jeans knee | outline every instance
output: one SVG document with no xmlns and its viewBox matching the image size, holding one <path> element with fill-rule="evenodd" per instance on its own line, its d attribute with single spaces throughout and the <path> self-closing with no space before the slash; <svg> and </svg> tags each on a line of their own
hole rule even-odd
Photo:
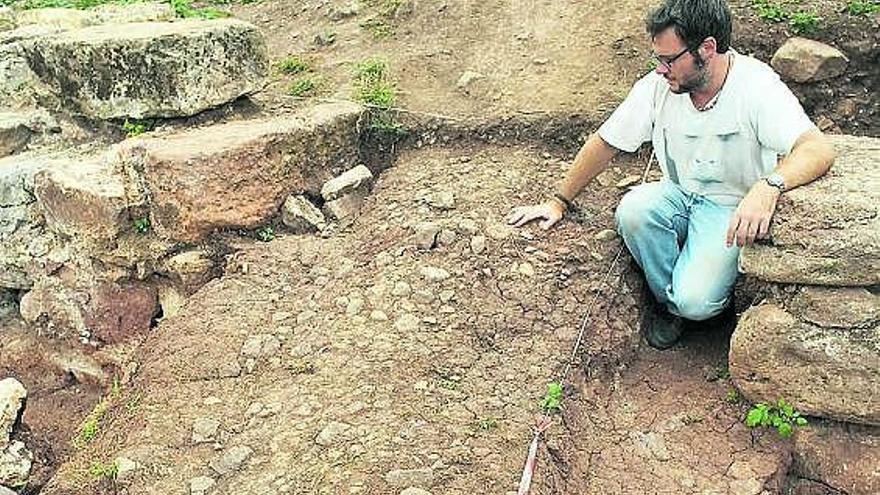
<svg viewBox="0 0 880 495">
<path fill-rule="evenodd" d="M 618 230 L 622 235 L 631 234 L 639 230 L 644 224 L 647 218 L 644 203 L 638 200 L 633 193 L 629 193 L 622 198 L 615 212 L 615 219 L 617 224 Z"/>
<path fill-rule="evenodd" d="M 693 293 L 695 294 L 677 294 L 669 301 L 674 307 L 672 312 L 686 319 L 694 321 L 701 321 L 706 320 L 721 313 L 725 306 L 726 300 L 718 301 L 711 301 L 704 295 Z"/>
</svg>

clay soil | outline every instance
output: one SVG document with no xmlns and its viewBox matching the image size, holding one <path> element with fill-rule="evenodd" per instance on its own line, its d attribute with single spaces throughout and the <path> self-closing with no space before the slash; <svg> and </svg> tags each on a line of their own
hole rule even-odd
<svg viewBox="0 0 880 495">
<path fill-rule="evenodd" d="M 565 409 L 556 415 L 539 454 L 535 493 L 783 493 L 789 461 L 788 443 L 741 426 L 745 406 L 727 398 L 730 386 L 725 374 L 728 332 L 711 326 L 693 329 L 678 347 L 663 353 L 644 348 L 639 337 L 642 290 L 639 275 L 624 253 L 605 284 L 601 283 L 621 245 L 596 234 L 613 227 L 612 212 L 623 191 L 614 185 L 626 176 L 641 174 L 646 155 L 623 157 L 579 198 L 585 212 L 552 231 L 508 229 L 502 219 L 511 206 L 543 199 L 570 162 L 581 136 L 595 129 L 645 71 L 650 48 L 640 20 L 651 2 L 510 1 L 466 2 L 419 1 L 386 15 L 382 2 L 361 2 L 359 13 L 334 20 L 333 12 L 349 2 L 264 2 L 230 7 L 236 16 L 254 23 L 265 32 L 273 61 L 295 54 L 305 56 L 319 85 L 310 102 L 285 96 L 293 77 L 277 74 L 253 105 L 262 113 L 280 112 L 323 98 L 351 98 L 352 66 L 367 56 L 385 56 L 401 92 L 397 104 L 414 112 L 398 116 L 415 130 L 392 156 L 357 223 L 330 237 L 281 235 L 269 244 L 229 238 L 239 250 L 226 261 L 225 274 L 195 294 L 180 314 L 159 324 L 130 365 L 106 370 L 127 378 L 94 443 L 78 450 L 69 445 L 82 420 L 108 386 L 77 381 L 24 349 L 44 349 L 55 344 L 14 323 L 5 323 L 0 348 L 0 375 L 20 377 L 31 393 L 21 435 L 36 454 L 34 477 L 25 493 L 188 493 L 189 478 L 212 473 L 207 464 L 230 446 L 247 446 L 255 452 L 239 471 L 219 478 L 216 493 L 398 493 L 407 486 L 388 479 L 398 469 L 430 469 L 432 494 L 504 493 L 515 489 L 544 387 L 562 371 L 584 314 L 591 313 L 586 343 L 566 390 Z M 839 2 L 813 2 L 828 21 L 816 37 L 846 50 L 853 60 L 846 77 L 811 87 L 794 87 L 814 118 L 827 117 L 829 130 L 877 136 L 877 17 L 851 18 L 840 14 Z M 746 1 L 734 1 L 738 49 L 767 61 L 789 33 L 787 27 L 760 20 Z M 126 455 L 142 465 L 133 478 L 111 482 L 88 475 L 90 465 Z M 419 222 L 435 222 L 455 234 L 433 250 L 418 250 L 412 235 Z M 207 416 L 222 423 L 215 443 L 191 445 L 192 423 Z M 248 363 L 239 351 L 252 338 L 276 340 L 281 347 Z M 394 33 L 379 39 L 364 26 L 370 18 L 387 23 Z M 425 280 L 423 267 L 444 268 L 451 278 L 437 283 Z M 452 208 L 431 206 L 435 193 L 453 193 Z M 472 236 L 486 237 L 486 250 L 476 254 L 470 246 Z M 457 84 L 465 70 L 481 75 L 463 88 Z M 314 37 L 333 33 L 333 43 L 318 46 Z"/>
</svg>

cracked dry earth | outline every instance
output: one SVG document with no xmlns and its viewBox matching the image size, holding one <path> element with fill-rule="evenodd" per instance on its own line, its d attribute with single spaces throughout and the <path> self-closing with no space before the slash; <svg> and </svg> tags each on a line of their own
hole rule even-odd
<svg viewBox="0 0 880 495">
<path fill-rule="evenodd" d="M 408 150 L 381 176 L 354 226 L 332 236 L 282 236 L 269 243 L 244 244 L 228 263 L 225 275 L 200 289 L 177 315 L 162 322 L 141 347 L 136 367 L 111 408 L 95 442 L 64 464 L 42 493 L 190 494 L 190 480 L 207 475 L 217 480 L 210 493 L 266 494 L 397 494 L 409 487 L 421 487 L 435 494 L 505 493 L 515 491 L 541 395 L 563 369 L 585 310 L 593 313 L 585 344 L 586 368 L 579 362 L 567 392 L 565 412 L 556 416 L 541 450 L 533 493 L 763 493 L 772 493 L 787 469 L 785 449 L 769 440 L 753 437 L 741 424 L 742 409 L 724 402 L 726 382 L 705 380 L 706 370 L 726 363 L 726 335 L 708 329 L 665 354 L 638 348 L 640 280 L 625 256 L 615 268 L 605 291 L 593 303 L 593 296 L 620 243 L 607 232 L 621 190 L 613 185 L 643 168 L 644 157 L 621 158 L 584 194 L 585 214 L 547 233 L 534 229 L 512 230 L 502 220 L 511 205 L 541 198 L 547 186 L 560 177 L 570 159 L 522 146 Z M 124 455 L 142 466 L 124 481 L 99 483 L 85 473 L 95 460 L 107 461 Z M 440 227 L 436 248 L 418 249 L 413 229 L 427 221 Z"/>
</svg>

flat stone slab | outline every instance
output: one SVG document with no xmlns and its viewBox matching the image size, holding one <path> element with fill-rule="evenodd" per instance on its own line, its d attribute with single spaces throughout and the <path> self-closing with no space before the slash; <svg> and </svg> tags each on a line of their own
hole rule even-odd
<svg viewBox="0 0 880 495">
<path fill-rule="evenodd" d="M 785 310 L 781 304 L 773 302 L 751 308 L 744 313 L 732 337 L 729 356 L 729 370 L 738 388 L 750 401 L 774 403 L 781 397 L 805 414 L 851 422 L 880 425 L 880 365 L 880 324 L 877 319 L 880 297 L 863 289 L 827 290 L 821 304 L 815 296 L 801 294 L 788 304 L 795 309 Z M 854 308 L 861 308 L 876 317 L 857 321 L 857 326 L 847 327 L 851 319 L 834 315 L 843 315 Z M 818 312 L 826 316 L 820 320 L 815 317 Z"/>
<path fill-rule="evenodd" d="M 811 184 L 789 191 L 782 196 L 771 228 L 772 240 L 766 244 L 757 244 L 743 249 L 739 258 L 742 270 L 766 281 L 799 284 L 853 286 L 866 286 L 880 283 L 880 139 L 849 136 L 831 136 L 832 141 L 838 152 L 838 158 L 827 175 Z"/>
<path fill-rule="evenodd" d="M 356 123 L 364 109 L 356 104 L 341 103 L 317 106 L 296 114 L 260 120 L 232 122 L 161 137 L 138 139 L 123 143 L 118 150 L 118 161 L 134 175 L 142 174 L 146 189 L 140 193 L 150 198 L 151 224 L 159 235 L 173 240 L 196 241 L 215 230 L 223 228 L 255 228 L 277 213 L 288 194 L 309 191 L 317 193 L 323 183 L 338 171 L 339 165 L 356 157 L 358 134 Z"/>
<path fill-rule="evenodd" d="M 96 119 L 141 118 L 190 116 L 260 89 L 268 72 L 268 60 L 264 38 L 253 25 L 237 20 L 226 19 L 213 21 L 191 20 L 170 23 L 150 22 L 93 26 L 20 41 L 31 70 L 71 111 Z"/>
</svg>

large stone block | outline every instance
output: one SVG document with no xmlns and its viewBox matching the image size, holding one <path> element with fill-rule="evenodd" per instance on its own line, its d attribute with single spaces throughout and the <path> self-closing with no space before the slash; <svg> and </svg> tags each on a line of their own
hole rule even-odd
<svg viewBox="0 0 880 495">
<path fill-rule="evenodd" d="M 268 72 L 268 60 L 264 38 L 254 26 L 242 21 L 227 19 L 210 21 L 192 20 L 170 23 L 151 22 L 101 25 L 22 40 L 20 44 L 25 51 L 30 68 L 62 102 L 75 112 L 96 119 L 164 117 L 188 116 L 225 103 L 260 89 Z"/>
<path fill-rule="evenodd" d="M 76 161 L 39 172 L 35 177 L 34 193 L 39 207 L 43 214 L 48 228 L 60 234 L 71 237 L 77 237 L 77 241 L 94 241 L 104 245 L 110 242 L 127 226 L 127 204 L 125 188 L 121 177 L 115 174 L 111 168 L 96 158 L 86 158 L 81 161 Z"/>
<path fill-rule="evenodd" d="M 5 448 L 9 444 L 10 436 L 14 427 L 19 420 L 27 397 L 27 391 L 20 381 L 14 378 L 5 378 L 0 381 L 0 449 Z"/>
<path fill-rule="evenodd" d="M 784 309 L 780 303 L 770 303 L 750 308 L 742 316 L 731 340 L 729 362 L 731 375 L 744 395 L 753 401 L 775 402 L 781 396 L 806 414 L 853 422 L 880 425 L 880 344 L 880 323 L 877 316 L 880 311 L 880 297 L 862 289 L 809 289 L 824 293 L 823 297 L 802 293 L 789 303 L 789 310 Z M 858 310 L 863 317 L 853 319 L 850 313 Z"/>
<path fill-rule="evenodd" d="M 135 140 L 124 143 L 118 148 L 118 159 L 131 174 L 143 177 L 143 195 L 149 198 L 153 226 L 156 233 L 168 239 L 195 242 L 214 230 L 226 228 L 255 228 L 276 214 L 288 194 L 309 191 L 316 193 L 324 182 L 345 163 L 356 157 L 358 136 L 357 123 L 363 108 L 353 104 L 334 104 L 319 106 L 295 115 L 252 121 L 240 121 L 188 131 L 168 136 Z"/>
<path fill-rule="evenodd" d="M 844 73 L 849 61 L 843 53 L 835 48 L 820 42 L 800 37 L 794 37 L 787 40 L 783 46 L 778 49 L 771 59 L 771 64 L 780 74 L 785 79 L 801 83 L 817 81 L 837 77 Z"/>
<path fill-rule="evenodd" d="M 880 429 L 867 426 L 826 423 L 822 423 L 797 429 L 794 438 L 792 474 L 798 477 L 811 480 L 820 480 L 825 486 L 850 495 L 871 495 L 880 493 Z"/>
<path fill-rule="evenodd" d="M 0 287 L 19 289 L 31 287 L 37 258 L 47 255 L 52 247 L 52 238 L 43 231 L 39 214 L 35 207 L 36 199 L 33 193 L 35 177 L 38 173 L 62 162 L 49 157 L 25 154 L 0 159 Z"/>
<path fill-rule="evenodd" d="M 833 136 L 832 140 L 838 152 L 838 158 L 827 175 L 811 184 L 789 191 L 781 197 L 771 230 L 772 241 L 744 248 L 740 256 L 740 265 L 745 272 L 769 281 L 787 283 L 824 285 L 863 286 L 880 284 L 880 139 L 848 136 Z"/>
</svg>

